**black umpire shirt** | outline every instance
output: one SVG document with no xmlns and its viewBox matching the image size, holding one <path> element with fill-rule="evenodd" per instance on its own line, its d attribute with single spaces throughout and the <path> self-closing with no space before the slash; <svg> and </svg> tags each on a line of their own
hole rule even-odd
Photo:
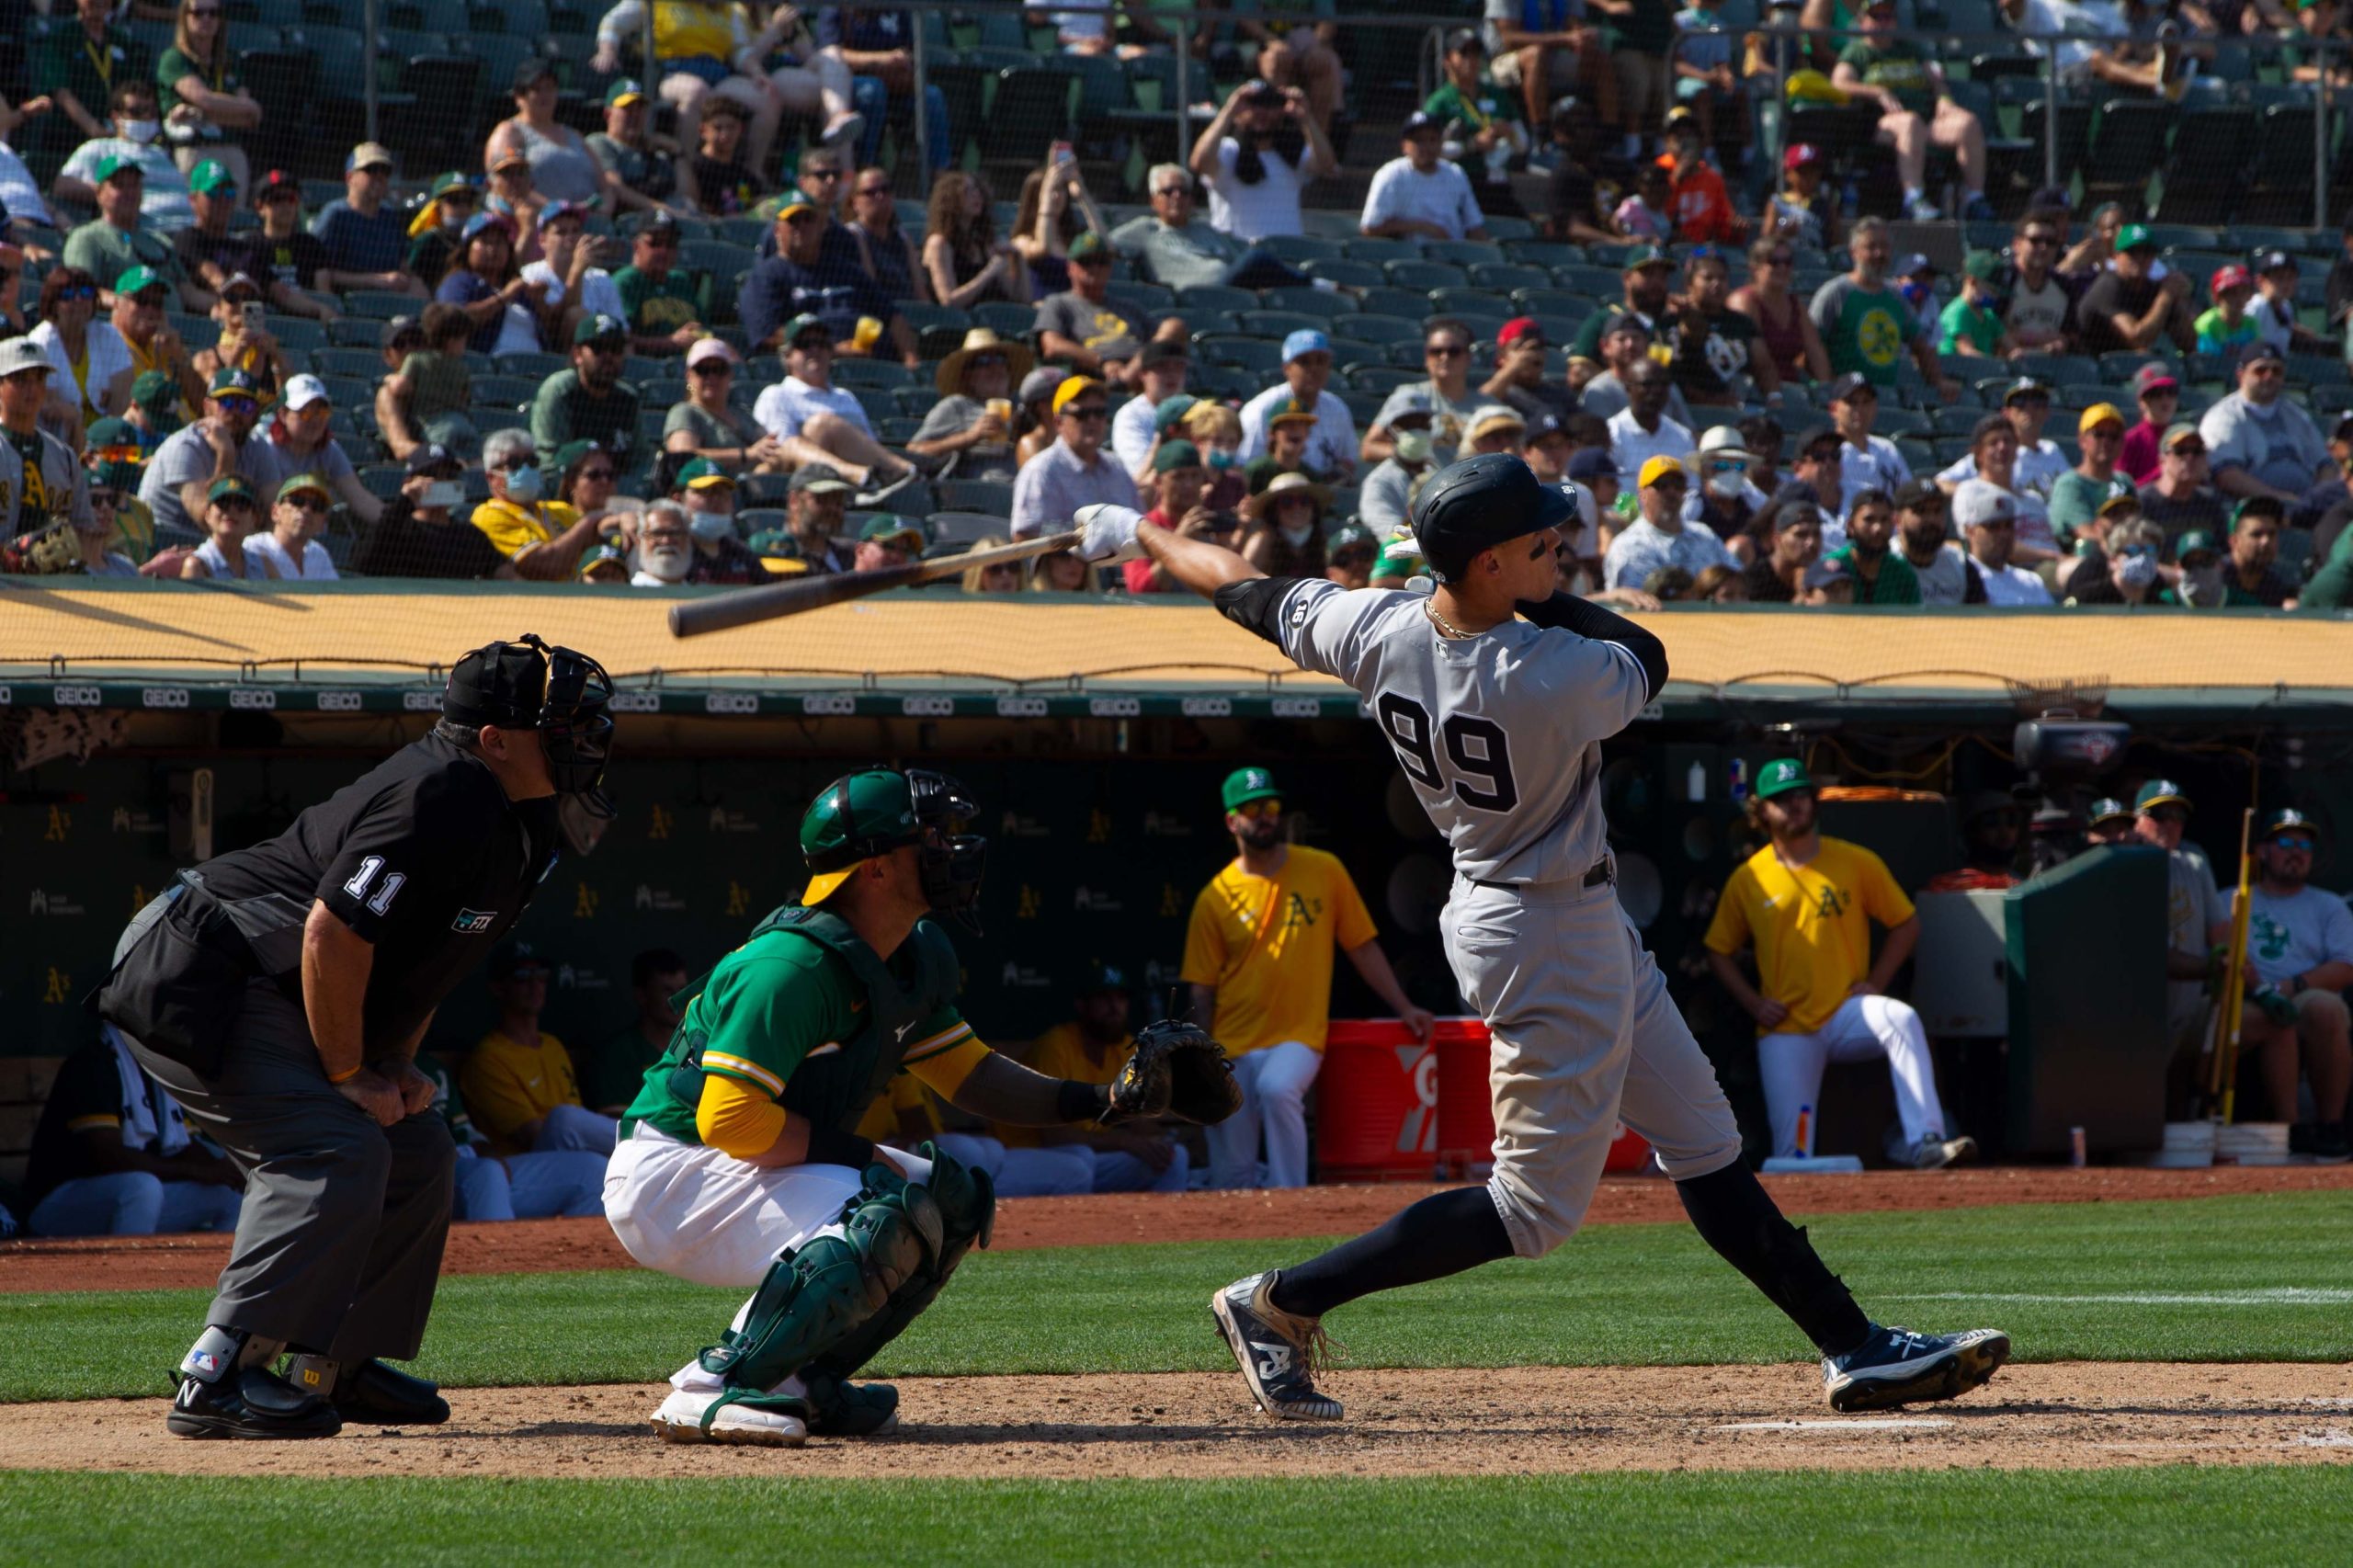
<svg viewBox="0 0 2353 1568">
<path fill-rule="evenodd" d="M 276 892 L 307 904 L 314 898 L 376 949 L 363 1007 L 364 1047 L 369 1058 L 404 1044 L 452 989 L 517 922 L 538 885 L 555 865 L 558 829 L 554 798 L 511 803 L 488 766 L 449 741 L 428 733 L 299 817 L 279 836 L 208 861 L 200 869 L 207 892 L 227 901 Z"/>
</svg>

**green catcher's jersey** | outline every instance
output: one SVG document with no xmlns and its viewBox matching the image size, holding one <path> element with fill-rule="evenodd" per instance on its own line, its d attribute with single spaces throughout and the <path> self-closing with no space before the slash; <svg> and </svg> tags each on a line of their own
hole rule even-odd
<svg viewBox="0 0 2353 1568">
<path fill-rule="evenodd" d="M 695 1118 L 706 1077 L 718 1074 L 755 1086 L 817 1126 L 851 1131 L 901 1066 L 947 1051 L 972 1036 L 955 1006 L 961 971 L 951 942 L 934 922 L 925 918 L 889 960 L 883 960 L 839 918 L 821 910 L 788 904 L 764 919 L 747 940 L 680 996 L 681 1019 L 662 1059 L 647 1070 L 642 1089 L 621 1121 L 623 1137 L 642 1121 L 686 1143 L 700 1142 Z"/>
</svg>

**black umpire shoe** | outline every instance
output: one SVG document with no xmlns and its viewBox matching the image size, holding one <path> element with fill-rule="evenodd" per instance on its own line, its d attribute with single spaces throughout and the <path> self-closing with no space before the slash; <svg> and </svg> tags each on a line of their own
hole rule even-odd
<svg viewBox="0 0 2353 1568">
<path fill-rule="evenodd" d="M 332 1397 L 334 1405 L 343 1419 L 355 1424 L 383 1426 L 437 1425 L 449 1421 L 450 1407 L 438 1394 L 437 1384 L 396 1370 L 372 1358 L 339 1373 Z"/>
<path fill-rule="evenodd" d="M 341 1430 L 342 1419 L 331 1403 L 298 1390 L 265 1368 L 255 1366 L 229 1370 L 210 1384 L 192 1376 L 184 1377 L 165 1426 L 173 1435 L 194 1438 L 294 1439 L 334 1437 Z"/>
</svg>

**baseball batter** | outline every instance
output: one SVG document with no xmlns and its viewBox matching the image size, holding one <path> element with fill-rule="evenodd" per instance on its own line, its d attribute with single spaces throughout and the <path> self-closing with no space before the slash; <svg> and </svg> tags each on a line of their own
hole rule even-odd
<svg viewBox="0 0 2353 1568">
<path fill-rule="evenodd" d="M 963 831 L 976 807 L 951 780 L 933 772 L 865 770 L 828 785 L 802 817 L 800 843 L 812 878 L 800 903 L 776 910 L 681 999 L 681 1022 L 624 1116 L 603 1189 L 608 1222 L 638 1262 L 701 1284 L 756 1288 L 723 1337 L 677 1371 L 652 1425 L 665 1439 L 799 1447 L 810 1432 L 860 1437 L 895 1425 L 896 1390 L 847 1379 L 929 1305 L 972 1244 L 986 1244 L 995 1207 L 991 1180 L 926 1141 L 913 1153 L 877 1144 L 853 1131 L 895 1074 L 904 1069 L 963 1110 L 1005 1122 L 1040 1126 L 1176 1110 L 1165 1068 L 1156 1091 L 1137 1074 L 1169 1041 L 1231 1082 L 1215 1044 L 1185 1025 L 1148 1028 L 1120 1080 L 1109 1085 L 1045 1077 L 989 1051 L 958 1012 L 959 960 L 934 914 L 968 915 L 978 897 L 986 840 Z"/>
<path fill-rule="evenodd" d="M 1343 678 L 1369 701 L 1427 813 L 1451 846 L 1456 879 L 1441 919 L 1446 951 L 1461 993 L 1489 1025 L 1496 1134 L 1491 1181 L 1424 1199 L 1370 1233 L 1300 1265 L 1244 1278 L 1215 1293 L 1211 1308 L 1256 1402 L 1272 1416 L 1334 1420 L 1342 1410 L 1312 1381 L 1324 1313 L 1365 1294 L 1450 1275 L 1503 1256 L 1542 1256 L 1579 1228 L 1619 1119 L 1649 1141 L 1700 1234 L 1814 1341 L 1834 1410 L 1868 1410 L 1952 1396 L 1984 1383 L 2008 1354 L 2008 1336 L 1991 1329 L 1936 1336 L 1873 1324 L 1745 1167 L 1730 1106 L 1617 898 L 1601 804 L 1599 743 L 1625 728 L 1665 683 L 1665 646 L 1643 628 L 1555 587 L 1556 529 L 1578 517 L 1573 486 L 1545 487 L 1516 455 L 1474 456 L 1435 475 L 1413 506 L 1414 531 L 1438 586 L 1428 595 L 1266 576 L 1227 549 L 1138 524 L 1128 507 L 1083 507 L 1081 553 L 1097 562 L 1143 553 L 1305 669 Z"/>
</svg>

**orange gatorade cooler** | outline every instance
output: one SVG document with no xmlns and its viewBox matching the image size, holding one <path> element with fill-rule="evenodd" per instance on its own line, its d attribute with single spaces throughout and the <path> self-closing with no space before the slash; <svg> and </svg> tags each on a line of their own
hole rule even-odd
<svg viewBox="0 0 2353 1568">
<path fill-rule="evenodd" d="M 1438 1049 L 1416 1041 L 1399 1020 L 1334 1020 L 1329 1028 L 1324 1064 L 1317 1079 L 1316 1151 L 1318 1179 L 1324 1181 L 1429 1181 L 1438 1167 L 1439 1096 Z"/>
</svg>

